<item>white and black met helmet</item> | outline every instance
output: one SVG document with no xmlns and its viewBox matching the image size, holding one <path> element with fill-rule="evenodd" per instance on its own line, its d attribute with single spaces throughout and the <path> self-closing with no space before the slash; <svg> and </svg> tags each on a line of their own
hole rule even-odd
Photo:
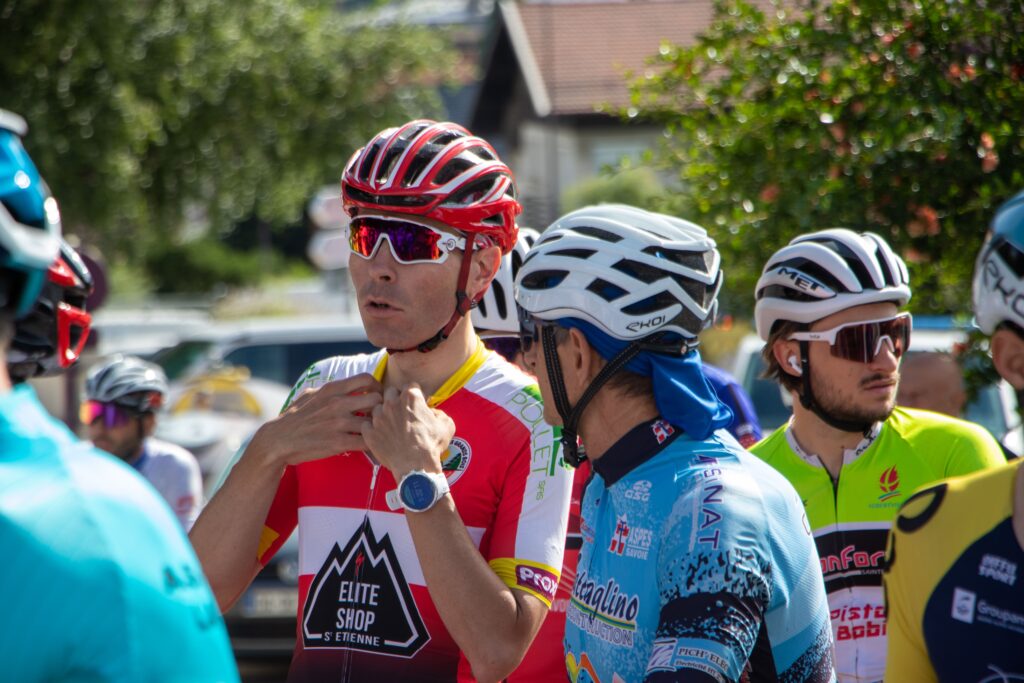
<svg viewBox="0 0 1024 683">
<path fill-rule="evenodd" d="M 531 249 L 516 279 L 517 301 L 527 313 L 541 320 L 573 318 L 585 321 L 618 340 L 642 341 L 656 333 L 677 351 L 695 347 L 698 334 L 713 323 L 717 310 L 717 295 L 723 281 L 719 256 L 714 240 L 701 227 L 681 219 L 624 205 L 608 204 L 582 208 L 562 217 L 545 231 Z"/>
<path fill-rule="evenodd" d="M 133 356 L 117 355 L 91 371 L 86 382 L 87 399 L 105 403 L 113 403 L 138 413 L 152 412 L 160 408 L 168 390 L 168 382 L 164 371 L 158 366 Z"/>
<path fill-rule="evenodd" d="M 485 332 L 480 336 L 518 336 L 520 328 L 514 293 L 514 280 L 529 250 L 540 235 L 536 230 L 520 226 L 516 244 L 511 252 L 503 257 L 499 269 L 486 292 L 471 313 L 473 326 L 479 332 Z"/>
<path fill-rule="evenodd" d="M 869 232 L 859 234 L 847 229 L 835 228 L 799 236 L 769 258 L 755 287 L 755 316 L 757 333 L 766 342 L 776 321 L 811 323 L 843 310 L 866 304 L 891 301 L 902 307 L 911 297 L 908 271 L 903 261 L 880 236 Z"/>
</svg>

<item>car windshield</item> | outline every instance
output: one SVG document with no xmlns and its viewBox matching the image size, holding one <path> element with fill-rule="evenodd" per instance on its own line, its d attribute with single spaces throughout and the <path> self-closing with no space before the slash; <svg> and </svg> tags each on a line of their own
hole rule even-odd
<svg viewBox="0 0 1024 683">
<path fill-rule="evenodd" d="M 194 367 L 199 359 L 209 353 L 213 345 L 212 341 L 204 341 L 194 340 L 182 342 L 156 352 L 150 359 L 162 367 L 170 381 L 178 380 L 189 370 Z"/>
</svg>

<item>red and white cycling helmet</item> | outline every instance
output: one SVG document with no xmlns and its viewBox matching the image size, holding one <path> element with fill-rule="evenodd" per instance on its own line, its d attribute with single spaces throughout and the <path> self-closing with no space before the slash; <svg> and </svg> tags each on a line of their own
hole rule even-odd
<svg viewBox="0 0 1024 683">
<path fill-rule="evenodd" d="M 495 241 L 507 255 L 516 243 L 516 216 L 521 212 L 512 171 L 500 160 L 492 145 L 456 124 L 423 119 L 384 130 L 351 157 L 340 180 L 345 210 L 354 218 L 363 210 L 383 211 L 432 219 L 464 233 L 485 235 Z"/>
<path fill-rule="evenodd" d="M 76 362 L 83 350 L 91 329 L 91 316 L 87 311 L 86 302 L 93 289 L 93 279 L 87 267 L 78 254 L 65 240 L 61 239 L 59 255 L 47 272 L 47 279 L 38 298 L 29 313 L 15 322 L 15 331 L 7 357 L 8 372 L 14 380 L 20 382 L 35 377 L 56 375 L 65 370 Z"/>
</svg>

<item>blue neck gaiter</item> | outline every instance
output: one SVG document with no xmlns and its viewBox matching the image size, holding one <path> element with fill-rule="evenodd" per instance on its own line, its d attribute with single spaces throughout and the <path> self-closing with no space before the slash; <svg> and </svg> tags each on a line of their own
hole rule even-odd
<svg viewBox="0 0 1024 683">
<path fill-rule="evenodd" d="M 693 439 L 702 440 L 710 436 L 715 430 L 727 427 L 734 417 L 728 406 L 722 403 L 703 373 L 699 353 L 695 349 L 684 356 L 672 356 L 642 350 L 624 368 L 652 379 L 655 402 L 660 414 L 670 423 L 681 428 Z M 628 346 L 629 342 L 617 339 L 601 331 L 592 324 L 574 318 L 562 318 L 556 322 L 563 327 L 579 329 L 603 358 L 609 361 Z"/>
</svg>

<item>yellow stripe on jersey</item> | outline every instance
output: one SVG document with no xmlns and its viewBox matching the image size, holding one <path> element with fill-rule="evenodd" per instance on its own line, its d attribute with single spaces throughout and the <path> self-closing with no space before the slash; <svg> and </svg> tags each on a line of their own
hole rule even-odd
<svg viewBox="0 0 1024 683">
<path fill-rule="evenodd" d="M 477 344 L 474 351 L 461 367 L 457 369 L 433 395 L 428 398 L 427 402 L 430 407 L 436 407 L 456 393 L 460 389 L 474 376 L 486 360 L 487 350 L 482 341 L 477 337 Z M 387 368 L 389 354 L 384 354 L 373 372 L 373 376 L 377 381 L 382 382 Z"/>
<path fill-rule="evenodd" d="M 278 539 L 280 534 L 268 526 L 264 526 L 260 536 L 257 554 L 257 559 L 262 558 L 267 551 L 276 540 Z"/>
<path fill-rule="evenodd" d="M 511 588 L 521 590 L 541 600 L 546 607 L 550 608 L 558 586 L 561 573 L 550 566 L 526 560 L 511 558 L 497 558 L 489 561 L 489 566 L 505 584 Z"/>
</svg>

